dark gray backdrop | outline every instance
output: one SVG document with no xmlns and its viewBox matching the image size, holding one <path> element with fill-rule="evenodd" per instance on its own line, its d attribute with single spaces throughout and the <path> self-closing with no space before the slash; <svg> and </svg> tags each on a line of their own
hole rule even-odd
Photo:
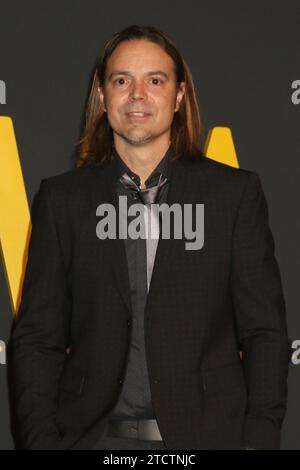
<svg viewBox="0 0 300 470">
<path fill-rule="evenodd" d="M 63 172 L 74 166 L 74 148 L 77 140 L 91 74 L 98 54 L 103 44 L 117 31 L 131 24 L 150 24 L 162 29 L 175 40 L 192 70 L 204 123 L 202 144 L 209 129 L 215 126 L 228 126 L 232 130 L 240 166 L 258 172 L 261 178 L 269 206 L 270 223 L 275 240 L 276 254 L 280 266 L 287 309 L 290 336 L 292 340 L 300 338 L 300 326 L 298 300 L 300 259 L 298 246 L 300 238 L 300 230 L 298 205 L 300 192 L 299 128 L 300 106 L 292 102 L 292 82 L 300 79 L 299 53 L 300 33 L 300 2 L 290 0 L 285 2 L 263 1 L 174 1 L 170 3 L 159 1 L 104 2 L 99 0 L 74 1 L 70 0 L 48 2 L 0 0 L 0 79 L 6 82 L 6 104 L 0 104 L 0 114 L 13 117 L 24 177 L 30 204 L 42 178 Z M 300 368 L 291 363 L 289 379 L 289 403 L 282 436 L 282 449 L 300 449 L 297 425 L 299 417 L 298 398 L 300 387 Z M 6 385 L 6 365 L 0 365 L 0 449 L 12 449 L 13 444 L 10 432 Z M 0 264 L 0 339 L 7 342 L 12 316 L 2 264 Z"/>
</svg>

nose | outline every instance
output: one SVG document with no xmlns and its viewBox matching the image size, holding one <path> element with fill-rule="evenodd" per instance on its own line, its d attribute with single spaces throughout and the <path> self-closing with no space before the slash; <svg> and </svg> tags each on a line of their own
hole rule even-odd
<svg viewBox="0 0 300 470">
<path fill-rule="evenodd" d="M 146 96 L 143 82 L 133 81 L 132 86 L 130 90 L 130 94 L 129 98 L 132 100 L 143 99 L 145 99 Z"/>
</svg>

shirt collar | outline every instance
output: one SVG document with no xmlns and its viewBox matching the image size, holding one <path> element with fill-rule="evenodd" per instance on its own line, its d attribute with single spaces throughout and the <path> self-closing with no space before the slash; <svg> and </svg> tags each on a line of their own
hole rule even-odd
<svg viewBox="0 0 300 470">
<path fill-rule="evenodd" d="M 170 162 L 170 158 L 174 153 L 174 148 L 171 142 L 162 159 L 161 160 L 151 173 L 145 182 L 147 188 L 151 181 L 155 179 L 155 174 L 159 172 L 169 179 L 170 177 L 170 168 L 169 164 Z M 134 180 L 136 184 L 140 185 L 140 180 L 139 176 L 132 171 L 126 164 L 122 159 L 114 147 L 113 148 L 113 152 L 116 169 L 116 176 L 118 180 L 125 172 Z"/>
</svg>

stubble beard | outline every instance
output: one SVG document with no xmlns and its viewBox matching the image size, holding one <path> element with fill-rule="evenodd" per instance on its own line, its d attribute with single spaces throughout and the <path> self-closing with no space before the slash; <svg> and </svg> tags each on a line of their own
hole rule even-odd
<svg viewBox="0 0 300 470">
<path fill-rule="evenodd" d="M 141 130 L 136 130 L 124 131 L 120 132 L 120 136 L 123 138 L 129 143 L 133 145 L 140 145 L 144 143 L 149 141 L 152 137 L 152 133 L 148 131 L 139 129 Z"/>
</svg>

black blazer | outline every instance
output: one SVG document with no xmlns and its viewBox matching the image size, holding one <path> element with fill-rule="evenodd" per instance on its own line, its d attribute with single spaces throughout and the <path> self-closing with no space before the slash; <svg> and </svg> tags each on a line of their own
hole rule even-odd
<svg viewBox="0 0 300 470">
<path fill-rule="evenodd" d="M 185 250 L 185 239 L 159 239 L 145 315 L 145 334 L 147 361 L 153 404 L 161 434 L 168 449 L 238 449 L 242 446 L 277 450 L 280 446 L 281 427 L 286 412 L 288 367 L 290 362 L 291 346 L 287 331 L 285 305 L 278 265 L 274 255 L 274 240 L 268 224 L 268 209 L 259 176 L 251 171 L 233 168 L 199 155 L 196 161 L 179 160 L 171 163 L 171 177 L 167 203 L 204 203 L 205 220 L 204 247 L 197 251 Z M 117 206 L 112 162 L 102 166 L 90 165 L 42 180 L 32 208 L 32 231 L 20 309 L 8 346 L 8 368 L 12 409 L 12 427 L 17 447 L 29 449 L 91 449 L 102 431 L 106 420 L 117 399 L 125 372 L 131 328 L 131 312 L 129 282 L 124 243 L 121 239 L 100 240 L 96 235 L 96 208 L 101 203 L 108 202 Z"/>
</svg>

